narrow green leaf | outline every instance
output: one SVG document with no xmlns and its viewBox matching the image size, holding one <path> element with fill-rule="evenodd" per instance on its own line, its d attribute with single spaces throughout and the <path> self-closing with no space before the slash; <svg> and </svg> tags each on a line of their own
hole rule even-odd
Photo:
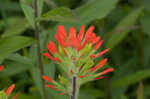
<svg viewBox="0 0 150 99">
<path fill-rule="evenodd" d="M 95 19 L 99 19 L 103 18 L 107 15 L 108 15 L 110 11 L 114 8 L 118 1 L 119 0 L 91 0 L 91 2 L 89 2 L 83 6 L 78 8 L 75 10 L 76 14 L 80 21 L 80 24 L 86 24 Z"/>
<path fill-rule="evenodd" d="M 40 95 L 35 94 L 37 95 L 31 94 L 25 94 L 22 92 L 21 91 L 17 97 L 17 99 L 42 99 L 38 96 Z M 12 93 L 12 96 L 14 96 L 18 93 Z"/>
<path fill-rule="evenodd" d="M 50 62 L 49 64 L 45 64 L 44 67 L 44 74 L 52 78 L 53 80 L 55 75 L 56 69 L 56 67 L 54 62 Z"/>
<path fill-rule="evenodd" d="M 62 8 L 56 8 L 52 10 L 49 11 L 43 15 L 40 19 L 42 20 L 51 21 L 64 22 L 71 22 L 69 21 L 74 22 L 75 22 L 75 18 L 74 18 L 70 9 L 65 7 L 60 7 Z"/>
<path fill-rule="evenodd" d="M 129 86 L 130 85 L 138 82 L 149 77 L 150 77 L 150 70 L 149 69 L 145 70 L 139 71 L 129 75 L 116 80 L 111 83 L 111 88 L 117 88 L 123 86 Z"/>
<path fill-rule="evenodd" d="M 44 2 L 44 0 L 37 0 L 38 10 L 38 16 L 40 17 L 42 13 L 43 6 Z"/>
<path fill-rule="evenodd" d="M 36 86 L 40 93 L 42 98 L 40 99 L 43 99 L 43 96 L 44 94 L 42 90 L 42 81 L 40 72 L 38 66 L 35 66 L 34 69 L 33 67 L 31 71 L 32 77 Z"/>
<path fill-rule="evenodd" d="M 19 55 L 21 54 L 16 53 L 14 54 L 7 55 L 9 56 L 5 58 L 8 60 L 9 60 L 21 63 L 29 66 L 33 66 L 33 62 L 31 60 L 24 56 Z"/>
<path fill-rule="evenodd" d="M 18 18 L 12 23 L 10 24 L 12 25 L 8 25 L 5 30 L 3 34 L 2 33 L 2 37 L 6 37 L 15 35 L 23 33 L 29 26 L 26 20 L 27 19 L 22 18 Z M 18 25 L 18 23 L 19 23 L 19 24 Z"/>
<path fill-rule="evenodd" d="M 79 99 L 96 99 L 102 97 L 100 98 L 104 98 L 106 95 L 104 91 L 99 89 L 94 88 L 90 87 L 92 88 L 85 88 L 80 90 L 80 92 Z M 89 91 L 89 89 L 90 89 L 90 90 Z"/>
<path fill-rule="evenodd" d="M 12 37 L 8 37 L 0 39 L 0 54 L 1 52 L 0 56 L 0 60 L 1 60 L 9 55 L 9 54 L 14 52 L 20 49 L 29 45 L 33 43 L 34 39 L 28 37 L 20 36 L 14 36 Z"/>
<path fill-rule="evenodd" d="M 7 69 L 1 72 L 0 73 L 0 77 L 4 77 L 11 76 L 24 72 L 31 68 L 31 66 L 26 64 L 23 64 L 19 62 L 17 62 L 13 61 L 15 62 L 10 62 L 6 63 Z"/>
<path fill-rule="evenodd" d="M 34 12 L 32 6 L 26 1 L 28 0 L 20 0 L 20 3 L 24 13 L 28 21 L 33 28 L 34 28 Z"/>
<path fill-rule="evenodd" d="M 141 21 L 141 25 L 143 29 L 143 31 L 149 35 L 150 37 L 150 27 L 149 29 L 150 23 L 150 17 L 149 19 L 150 15 L 150 14 L 145 15 L 144 17 L 142 17 L 140 21 Z"/>
<path fill-rule="evenodd" d="M 20 7 L 18 2 L 13 2 L 11 1 L 7 2 L 6 0 L 4 1 L 1 0 L 0 3 L 0 10 L 14 11 L 19 11 L 17 12 L 21 11 Z"/>
<path fill-rule="evenodd" d="M 109 37 L 107 44 L 106 42 L 106 47 L 108 48 L 112 48 L 116 46 L 117 44 L 121 42 L 121 40 L 123 40 L 127 35 L 131 29 L 131 28 L 136 21 L 138 17 L 141 13 L 143 8 L 139 8 L 135 10 L 134 10 L 120 22 L 112 32 L 110 32 L 110 37 L 109 35 L 110 39 Z"/>
</svg>

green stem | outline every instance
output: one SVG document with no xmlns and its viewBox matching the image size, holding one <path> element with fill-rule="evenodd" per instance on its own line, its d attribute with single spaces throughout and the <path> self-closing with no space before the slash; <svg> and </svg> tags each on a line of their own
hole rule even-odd
<svg viewBox="0 0 150 99">
<path fill-rule="evenodd" d="M 34 27 L 35 31 L 35 38 L 37 41 L 37 48 L 38 62 L 40 73 L 41 78 L 42 82 L 42 86 L 43 96 L 44 99 L 47 99 L 46 89 L 44 85 L 45 85 L 45 83 L 43 79 L 42 80 L 42 75 L 44 75 L 44 68 L 42 60 L 41 51 L 40 44 L 39 31 L 39 25 L 37 21 L 36 20 L 38 17 L 38 9 L 37 0 L 34 0 L 34 12 L 35 24 L 34 22 L 35 29 Z"/>
</svg>

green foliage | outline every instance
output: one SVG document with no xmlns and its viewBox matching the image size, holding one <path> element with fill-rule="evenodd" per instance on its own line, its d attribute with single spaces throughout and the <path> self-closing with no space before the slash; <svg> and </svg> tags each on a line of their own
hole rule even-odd
<svg viewBox="0 0 150 99">
<path fill-rule="evenodd" d="M 150 70 L 141 70 L 143 71 L 138 71 L 135 73 L 129 75 L 116 80 L 117 81 L 112 82 L 111 87 L 111 88 L 115 88 L 123 86 L 128 86 L 132 84 L 137 83 L 137 82 L 149 77 L 150 76 L 150 72 L 149 74 Z"/>
<path fill-rule="evenodd" d="M 89 2 L 83 6 L 76 9 L 75 11 L 77 16 L 80 21 L 79 25 L 80 24 L 88 24 L 89 22 L 94 20 L 95 19 L 101 19 L 105 17 L 115 6 L 118 1 L 119 0 L 110 0 L 112 1 L 108 0 L 93 0 L 93 1 L 91 0 L 91 2 Z"/>
<path fill-rule="evenodd" d="M 48 40 L 55 41 L 54 35 L 59 24 L 64 25 L 68 33 L 68 28 L 75 26 L 78 34 L 79 29 L 82 24 L 86 26 L 86 29 L 90 25 L 94 25 L 96 29 L 94 32 L 101 36 L 101 39 L 104 39 L 104 43 L 99 51 L 104 50 L 104 48 L 112 48 L 107 56 L 108 56 L 108 64 L 104 67 L 113 67 L 115 71 L 103 79 L 92 82 L 85 78 L 82 83 L 88 82 L 84 85 L 85 86 L 81 86 L 80 95 L 79 99 L 107 99 L 110 95 L 110 99 L 149 99 L 150 93 L 150 87 L 149 83 L 150 77 L 150 66 L 149 68 L 150 60 L 150 52 L 149 54 L 150 46 L 150 27 L 150 11 L 149 0 L 80 0 L 37 0 L 38 6 L 38 18 L 34 20 L 34 7 L 33 0 L 0 0 L 0 67 L 3 63 L 5 67 L 0 73 L 0 90 L 4 90 L 12 83 L 16 83 L 16 88 L 12 94 L 14 97 L 18 91 L 20 91 L 19 95 L 17 99 L 41 99 L 44 94 L 42 90 L 42 81 L 38 62 L 37 47 L 36 43 L 34 39 L 34 28 L 35 20 L 39 22 L 40 39 L 41 47 L 41 55 L 46 46 Z M 62 55 L 58 56 L 60 58 L 65 61 L 64 65 L 59 67 L 53 62 L 46 58 L 42 58 L 44 67 L 43 68 L 44 74 L 54 79 L 56 87 L 65 91 L 64 85 L 70 86 L 71 82 L 66 82 L 71 78 L 67 78 L 64 70 L 68 69 L 67 66 L 71 66 L 71 59 L 64 57 L 64 53 L 62 48 L 58 48 Z M 82 70 L 80 74 L 86 74 L 86 71 L 102 59 L 106 54 L 95 61 L 88 60 L 90 58 L 83 57 L 78 62 L 78 66 L 82 64 L 86 66 Z M 46 88 L 48 99 L 69 99 L 68 95 L 59 95 L 59 93 L 49 88 Z M 86 56 L 90 55 L 95 52 L 89 53 L 91 46 L 87 46 L 84 50 L 79 53 L 81 54 L 86 52 Z M 6 99 L 4 91 L 0 91 L 0 99 Z M 70 49 L 65 49 L 69 55 L 69 53 L 74 54 L 77 52 Z M 61 84 L 55 82 L 61 79 Z M 57 79 L 59 73 L 63 74 L 58 78 Z M 71 88 L 66 90 L 71 92 Z M 92 76 L 89 74 L 89 78 Z M 84 64 L 82 63 L 87 62 Z"/>
<path fill-rule="evenodd" d="M 28 21 L 33 28 L 34 28 L 34 12 L 33 7 L 30 3 L 25 0 L 20 0 L 20 3 L 24 13 Z M 40 5 L 41 9 L 40 7 L 39 9 L 40 14 L 42 9 L 42 5 Z M 42 0 L 38 0 L 39 2 Z"/>
<path fill-rule="evenodd" d="M 1 47 L 0 51 L 1 55 L 0 53 L 0 60 L 4 59 L 7 55 L 11 54 L 11 53 L 16 51 L 33 43 L 34 40 L 32 38 L 21 36 L 12 36 L 14 37 L 10 37 L 2 38 L 0 40 L 0 49 Z"/>
<path fill-rule="evenodd" d="M 71 21 L 75 22 L 75 19 L 73 15 L 72 16 L 72 11 L 68 8 L 62 7 L 60 8 L 56 8 L 45 13 L 45 15 L 44 13 L 40 19 L 41 20 L 51 21 L 62 22 L 71 22 L 69 21 L 73 22 Z"/>
<path fill-rule="evenodd" d="M 29 26 L 27 23 L 27 20 L 23 18 L 17 18 L 14 22 L 7 26 L 2 36 L 2 37 L 6 37 L 20 34 L 24 32 Z M 17 23 L 21 23 L 21 25 L 19 24 Z M 8 23 L 9 23 L 9 22 L 8 21 Z"/>
<path fill-rule="evenodd" d="M 44 0 L 39 0 L 37 1 L 38 9 L 38 16 L 40 17 L 42 13 L 44 2 Z"/>
<path fill-rule="evenodd" d="M 131 27 L 135 27 L 134 26 L 133 24 L 137 21 L 136 20 L 141 13 L 143 8 L 139 8 L 137 9 L 132 12 L 122 20 L 120 22 L 115 28 L 109 35 L 112 35 L 108 37 L 111 37 L 109 38 L 107 43 L 106 46 L 108 48 L 113 48 L 114 47 L 125 38 L 131 29 Z"/>
</svg>

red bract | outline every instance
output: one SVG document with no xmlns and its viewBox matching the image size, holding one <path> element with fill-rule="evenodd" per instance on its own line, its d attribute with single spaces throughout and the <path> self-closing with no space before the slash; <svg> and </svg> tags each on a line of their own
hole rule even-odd
<svg viewBox="0 0 150 99">
<path fill-rule="evenodd" d="M 110 68 L 100 73 L 100 75 L 104 75 L 108 73 L 109 72 L 111 72 L 115 70 L 112 68 Z"/>
<path fill-rule="evenodd" d="M 9 96 L 12 92 L 15 87 L 15 84 L 12 84 L 6 91 L 6 95 Z"/>
<path fill-rule="evenodd" d="M 4 67 L 4 65 L 1 65 L 0 67 L 0 71 L 2 71 Z"/>
<path fill-rule="evenodd" d="M 47 84 L 46 85 L 46 86 L 55 90 L 58 91 L 58 89 L 51 85 Z"/>
<path fill-rule="evenodd" d="M 42 78 L 50 83 L 53 83 L 52 79 L 50 77 L 43 75 Z M 47 87 L 48 87 L 56 91 L 59 91 L 59 89 L 55 88 L 55 86 L 49 84 L 45 84 L 46 86 Z M 60 92 L 62 93 L 59 93 L 59 95 L 64 95 L 64 92 Z"/>
<path fill-rule="evenodd" d="M 97 64 L 97 65 L 92 68 L 91 68 L 90 72 L 91 72 L 102 67 L 103 65 L 104 67 L 104 65 L 107 61 L 106 57 L 105 59 L 104 59 Z"/>
<path fill-rule="evenodd" d="M 53 83 L 52 79 L 50 77 L 43 75 L 43 79 L 49 82 L 49 83 Z"/>
<path fill-rule="evenodd" d="M 82 25 L 79 33 L 77 37 L 80 43 L 82 42 L 84 34 L 85 28 L 86 27 Z"/>
<path fill-rule="evenodd" d="M 58 52 L 58 51 L 55 44 L 51 41 L 49 41 L 49 44 L 47 46 L 48 49 L 51 54 L 56 53 L 54 52 Z"/>
</svg>

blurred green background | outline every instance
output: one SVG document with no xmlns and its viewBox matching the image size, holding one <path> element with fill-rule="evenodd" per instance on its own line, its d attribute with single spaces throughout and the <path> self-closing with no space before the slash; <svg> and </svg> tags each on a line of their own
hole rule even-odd
<svg viewBox="0 0 150 99">
<path fill-rule="evenodd" d="M 82 24 L 87 26 L 94 25 L 95 27 L 95 31 L 104 41 L 103 47 L 100 49 L 102 50 L 106 48 L 111 48 L 110 52 L 103 57 L 109 57 L 108 65 L 114 68 L 116 70 L 114 72 L 109 74 L 103 79 L 96 81 L 87 83 L 87 84 L 81 87 L 80 95 L 80 99 L 150 99 L 150 52 L 150 0 L 38 0 L 38 18 L 34 19 L 34 9 L 33 0 L 0 0 L 0 64 L 4 64 L 5 68 L 0 74 L 0 90 L 5 89 L 13 83 L 16 83 L 16 88 L 13 94 L 16 94 L 18 90 L 20 93 L 18 99 L 44 99 L 44 93 L 42 90 L 42 82 L 40 77 L 41 73 L 38 65 L 36 41 L 34 35 L 35 30 L 34 25 L 35 19 L 41 24 L 39 29 L 40 33 L 41 53 L 46 46 L 48 40 L 56 41 L 53 36 L 56 32 L 58 24 L 64 25 L 67 30 L 72 26 L 75 26 L 78 31 Z M 43 62 L 44 66 L 43 68 L 44 74 L 48 75 L 56 80 L 59 72 L 59 68 L 57 68 L 56 64 L 49 60 L 43 58 Z M 69 99 L 65 96 L 58 95 L 58 93 L 48 88 L 46 90 L 48 95 L 48 99 Z"/>
</svg>

